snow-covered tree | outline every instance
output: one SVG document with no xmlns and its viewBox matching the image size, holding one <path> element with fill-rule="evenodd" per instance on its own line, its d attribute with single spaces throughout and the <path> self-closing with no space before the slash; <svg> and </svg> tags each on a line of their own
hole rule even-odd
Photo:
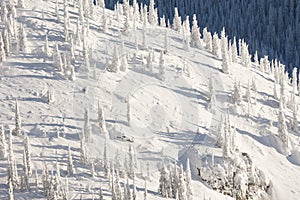
<svg viewBox="0 0 300 200">
<path fill-rule="evenodd" d="M 192 182 L 191 175 L 190 162 L 188 158 L 187 161 L 186 172 L 186 176 L 185 180 L 186 182 L 186 187 L 187 191 L 186 192 L 187 196 L 187 200 L 192 200 L 193 198 L 193 191 Z"/>
<path fill-rule="evenodd" d="M 232 62 L 236 63 L 237 62 L 237 58 L 238 54 L 237 49 L 236 39 L 234 36 L 233 43 L 231 46 L 231 52 L 232 58 Z"/>
<path fill-rule="evenodd" d="M 22 23 L 19 27 L 18 34 L 18 50 L 24 53 L 28 52 L 27 51 L 27 45 L 26 32 L 25 32 L 23 24 Z"/>
<path fill-rule="evenodd" d="M 278 135 L 280 139 L 281 139 L 283 143 L 287 144 L 288 142 L 288 134 L 286 122 L 285 116 L 283 108 L 283 104 L 282 99 L 281 97 L 280 102 L 278 117 Z"/>
<path fill-rule="evenodd" d="M 106 178 L 110 177 L 110 164 L 107 157 L 107 144 L 105 139 L 104 149 L 103 156 L 103 161 L 104 175 Z"/>
<path fill-rule="evenodd" d="M 25 153 L 25 149 L 23 152 L 23 176 L 22 174 L 21 179 L 20 186 L 21 190 L 28 191 L 29 189 L 29 178 L 28 173 L 27 162 Z"/>
<path fill-rule="evenodd" d="M 233 94 L 232 97 L 234 103 L 238 105 L 241 103 L 241 96 L 242 98 L 241 93 L 240 82 L 235 81 Z"/>
<path fill-rule="evenodd" d="M 7 151 L 6 142 L 4 129 L 3 125 L 0 125 L 0 160 L 6 159 L 7 157 Z"/>
<path fill-rule="evenodd" d="M 150 0 L 149 7 L 149 13 L 148 17 L 149 19 L 149 23 L 152 25 L 157 25 L 157 19 L 158 15 L 157 17 L 154 6 L 155 2 L 154 4 L 154 0 Z"/>
<path fill-rule="evenodd" d="M 91 131 L 91 127 L 89 117 L 89 112 L 87 108 L 85 109 L 84 120 L 83 133 L 85 141 L 89 141 L 92 133 Z"/>
<path fill-rule="evenodd" d="M 201 48 L 202 46 L 200 39 L 201 35 L 198 25 L 196 14 L 194 14 L 193 17 L 192 27 L 191 34 L 191 42 L 192 46 L 194 46 L 198 48 Z"/>
<path fill-rule="evenodd" d="M 14 135 L 19 136 L 22 134 L 21 125 L 21 118 L 20 114 L 18 101 L 16 99 L 15 104 L 15 128 L 13 132 Z"/>
<path fill-rule="evenodd" d="M 217 58 L 221 58 L 221 47 L 220 40 L 217 33 L 215 32 L 213 36 L 213 40 L 212 43 L 213 47 L 212 52 Z"/>
<path fill-rule="evenodd" d="M 292 111 L 293 111 L 293 117 L 291 127 L 292 131 L 297 132 L 298 130 L 298 124 L 297 113 L 298 111 L 297 104 L 294 104 Z"/>
<path fill-rule="evenodd" d="M 98 121 L 101 135 L 102 134 L 107 134 L 106 124 L 105 120 L 105 116 L 103 108 L 101 107 L 99 101 L 98 104 Z"/>
<path fill-rule="evenodd" d="M 76 172 L 75 171 L 73 164 L 73 160 L 71 150 L 70 145 L 68 145 L 68 154 L 67 167 L 67 171 L 68 175 L 72 175 Z"/>
<path fill-rule="evenodd" d="M 184 174 L 183 167 L 181 164 L 179 172 L 179 177 L 178 192 L 178 196 L 180 200 L 186 200 L 187 198 L 187 196 L 186 191 L 187 193 L 186 186 L 185 178 Z"/>
<path fill-rule="evenodd" d="M 26 163 L 24 163 L 25 165 L 24 167 L 28 168 L 26 170 L 28 174 L 28 176 L 31 176 L 32 175 L 32 171 L 31 156 L 31 147 L 30 143 L 29 138 L 26 134 L 24 137 L 23 144 L 24 142 L 24 155 L 26 159 Z"/>
<path fill-rule="evenodd" d="M 121 63 L 120 64 L 119 53 L 117 50 L 116 45 L 114 48 L 114 52 L 112 60 L 112 63 L 109 65 L 107 70 L 111 72 L 115 72 L 115 73 L 119 71 Z"/>
<path fill-rule="evenodd" d="M 87 164 L 87 160 L 86 145 L 83 137 L 82 139 L 81 137 L 80 142 L 80 163 L 85 164 Z"/>
<path fill-rule="evenodd" d="M 251 91 L 250 82 L 248 81 L 247 87 L 245 95 L 245 98 L 246 102 L 251 102 Z"/>
<path fill-rule="evenodd" d="M 174 9 L 173 27 L 174 30 L 179 31 L 181 30 L 181 18 L 178 13 L 178 9 L 176 6 Z"/>
<path fill-rule="evenodd" d="M 224 54 L 222 52 L 222 72 L 226 74 L 229 74 L 229 58 L 227 50 Z"/>
<path fill-rule="evenodd" d="M 158 189 L 159 195 L 160 193 L 163 197 L 167 197 L 168 195 L 168 185 L 169 179 L 168 172 L 164 164 L 163 165 L 160 171 L 159 187 Z"/>
</svg>

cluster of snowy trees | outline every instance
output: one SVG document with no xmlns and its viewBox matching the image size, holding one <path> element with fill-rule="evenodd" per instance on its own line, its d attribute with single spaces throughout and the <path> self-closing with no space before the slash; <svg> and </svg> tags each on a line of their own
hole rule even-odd
<svg viewBox="0 0 300 200">
<path fill-rule="evenodd" d="M 160 173 L 159 186 L 158 191 L 163 197 L 167 198 L 171 198 L 183 200 L 192 200 L 193 198 L 193 189 L 191 183 L 191 172 L 189 159 L 187 159 L 186 171 L 184 172 L 182 164 L 178 169 L 178 166 L 174 163 L 173 165 L 169 165 L 166 167 L 163 163 Z"/>
<path fill-rule="evenodd" d="M 0 62 L 2 62 L 13 52 L 20 53 L 18 52 L 25 53 L 27 52 L 26 36 L 26 32 L 24 28 L 23 24 L 17 22 L 17 8 L 24 8 L 24 2 L 23 0 L 19 0 L 17 5 L 12 4 L 10 1 L 2 1 L 1 4 L 1 14 L 0 21 L 1 25 L 0 38 Z"/>
<path fill-rule="evenodd" d="M 290 76 L 294 66 L 298 67 L 300 63 L 299 56 L 300 48 L 298 35 L 300 28 L 300 2 L 293 0 L 282 1 L 278 0 L 273 1 L 269 0 L 265 1 L 257 0 L 249 2 L 234 0 L 227 2 L 220 2 L 200 0 L 195 0 L 191 1 L 187 0 L 180 1 L 176 0 L 158 0 L 154 2 L 158 12 L 158 16 L 165 19 L 165 23 L 169 20 L 174 24 L 173 20 L 178 13 L 182 16 L 181 20 L 185 20 L 188 15 L 196 14 L 198 19 L 202 19 L 197 23 L 201 27 L 208 27 L 213 32 L 219 32 L 225 26 L 229 34 L 229 38 L 233 40 L 234 37 L 241 38 L 245 38 L 249 45 L 249 50 L 253 55 L 257 49 L 261 50 L 257 55 L 262 58 L 265 55 L 270 55 L 270 59 L 279 58 L 288 68 Z M 106 6 L 112 10 L 117 0 L 105 0 Z M 148 4 L 149 0 L 137 0 L 141 4 Z M 176 6 L 178 11 L 173 12 Z"/>
</svg>

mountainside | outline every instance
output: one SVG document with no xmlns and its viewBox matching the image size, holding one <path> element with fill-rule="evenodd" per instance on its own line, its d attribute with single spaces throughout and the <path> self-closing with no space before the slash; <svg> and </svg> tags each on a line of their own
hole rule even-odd
<svg viewBox="0 0 300 200">
<path fill-rule="evenodd" d="M 13 2 L 2 1 L 0 49 L 2 64 L 0 68 L 0 120 L 3 127 L 0 132 L 0 199 L 101 199 L 101 192 L 104 199 L 133 199 L 136 192 L 136 199 L 164 199 L 168 197 L 182 199 L 299 199 L 300 155 L 297 113 L 299 97 L 297 81 L 290 81 L 281 64 L 277 61 L 274 68 L 267 59 L 260 62 L 251 62 L 247 44 L 229 44 L 224 29 L 220 36 L 209 33 L 206 29 L 200 33 L 195 21 L 191 33 L 187 22 L 177 24 L 176 30 L 157 25 L 157 18 L 151 6 L 140 13 L 136 5 L 118 4 L 115 11 L 105 9 L 102 0 L 95 5 L 86 0 L 63 1 L 59 0 L 35 1 Z"/>
</svg>

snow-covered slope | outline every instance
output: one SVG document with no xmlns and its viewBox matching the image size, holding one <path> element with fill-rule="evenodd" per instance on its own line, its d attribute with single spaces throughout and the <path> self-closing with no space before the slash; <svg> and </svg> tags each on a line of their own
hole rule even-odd
<svg viewBox="0 0 300 200">
<path fill-rule="evenodd" d="M 296 199 L 300 196 L 299 181 L 300 174 L 299 143 L 299 132 L 289 131 L 290 149 L 286 149 L 277 136 L 277 124 L 278 102 L 273 96 L 274 75 L 256 70 L 253 63 L 251 68 L 246 68 L 240 64 L 240 60 L 229 67 L 229 74 L 223 74 L 221 68 L 222 61 L 202 48 L 183 48 L 182 34 L 168 29 L 169 51 L 164 56 L 164 81 L 160 76 L 160 56 L 165 47 L 166 28 L 150 25 L 145 29 L 140 21 L 136 21 L 136 30 L 131 30 L 131 34 L 121 34 L 126 18 L 115 13 L 95 6 L 93 17 L 82 26 L 89 25 L 87 40 L 87 46 L 91 48 L 90 57 L 91 65 L 88 72 L 83 62 L 83 43 L 76 44 L 74 64 L 77 78 L 73 81 L 66 80 L 65 76 L 55 67 L 51 56 L 45 57 L 43 51 L 45 38 L 47 33 L 51 52 L 57 43 L 61 52 L 69 48 L 69 43 L 64 41 L 63 2 L 58 0 L 61 20 L 57 21 L 55 14 L 55 1 L 33 1 L 26 1 L 26 8 L 17 9 L 17 21 L 24 24 L 27 40 L 27 52 L 12 53 L 0 67 L 0 97 L 1 101 L 0 118 L 7 136 L 10 129 L 14 129 L 15 100 L 18 99 L 23 133 L 28 135 L 32 149 L 31 157 L 33 170 L 37 170 L 39 176 L 40 188 L 36 189 L 33 175 L 30 179 L 31 187 L 30 192 L 14 191 L 15 199 L 44 199 L 41 183 L 41 177 L 44 164 L 55 171 L 57 161 L 61 169 L 61 177 L 67 176 L 68 145 L 70 145 L 76 171 L 74 175 L 68 177 L 70 194 L 70 199 L 92 199 L 93 194 L 98 194 L 101 185 L 105 199 L 111 199 L 111 193 L 103 171 L 103 155 L 106 141 L 108 158 L 113 163 L 121 163 L 122 170 L 130 146 L 134 148 L 136 184 L 138 192 L 137 199 L 142 199 L 144 194 L 144 179 L 147 178 L 148 199 L 163 199 L 158 193 L 159 173 L 162 164 L 176 163 L 186 165 L 186 158 L 190 158 L 193 181 L 194 199 L 231 199 L 214 190 L 197 175 L 197 169 L 203 166 L 202 161 L 214 154 L 217 162 L 222 156 L 222 149 L 215 146 L 220 124 L 225 115 L 229 114 L 231 123 L 236 128 L 235 141 L 238 152 L 246 152 L 253 162 L 253 166 L 261 171 L 272 182 L 267 191 L 270 199 Z M 88 108 L 92 134 L 86 143 L 88 159 L 95 164 L 96 177 L 90 177 L 90 164 L 84 165 L 80 163 L 80 138 L 84 124 L 84 110 Z M 243 100 L 240 106 L 233 106 L 231 98 L 235 81 L 240 81 L 243 96 L 251 79 L 255 79 L 257 89 L 256 104 L 253 96 L 248 110 L 248 104 Z M 128 69 L 124 72 L 111 73 L 104 69 L 112 62 L 115 46 L 121 56 L 126 55 L 128 62 Z M 19 173 L 22 174 L 23 136 L 13 136 L 13 147 Z M 0 161 L 0 199 L 7 199 L 7 161 Z M 78 15 L 78 3 L 68 2 L 70 22 L 69 33 L 75 33 Z M 98 105 L 103 106 L 108 134 L 101 133 L 98 123 Z M 211 78 L 216 92 L 216 101 L 212 109 L 208 109 L 209 84 Z M 48 104 L 44 97 L 49 89 L 53 89 L 55 100 Z M 103 33 L 102 15 L 107 17 L 108 31 Z M 286 119 L 292 119 L 292 110 L 285 108 Z M 149 52 L 152 56 L 152 70 L 147 67 Z M 143 43 L 144 30 L 146 35 L 147 49 Z M 286 94 L 292 91 L 291 86 L 287 86 Z M 130 107 L 130 124 L 128 120 L 128 107 Z M 133 21 L 128 22 L 133 28 Z M 61 137 L 56 137 L 59 130 Z"/>
</svg>

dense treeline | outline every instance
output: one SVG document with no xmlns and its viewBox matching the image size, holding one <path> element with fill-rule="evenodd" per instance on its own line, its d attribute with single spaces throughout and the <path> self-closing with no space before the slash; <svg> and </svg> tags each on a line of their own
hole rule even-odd
<svg viewBox="0 0 300 200">
<path fill-rule="evenodd" d="M 199 25 L 202 29 L 206 26 L 212 32 L 219 32 L 224 26 L 231 40 L 235 35 L 238 38 L 244 38 L 249 45 L 249 50 L 252 55 L 257 49 L 259 56 L 269 55 L 269 59 L 278 58 L 288 67 L 288 71 L 291 72 L 293 67 L 300 67 L 299 63 L 300 41 L 300 1 L 296 0 L 254 0 L 250 1 L 232 0 L 228 1 L 206 0 L 155 0 L 159 17 L 163 15 L 172 22 L 174 11 L 174 7 L 178 7 L 179 13 L 184 21 L 186 15 L 192 16 L 196 12 Z M 105 0 L 107 8 L 113 8 L 114 4 L 118 0 Z M 148 4 L 150 0 L 138 0 L 138 2 Z"/>
</svg>

